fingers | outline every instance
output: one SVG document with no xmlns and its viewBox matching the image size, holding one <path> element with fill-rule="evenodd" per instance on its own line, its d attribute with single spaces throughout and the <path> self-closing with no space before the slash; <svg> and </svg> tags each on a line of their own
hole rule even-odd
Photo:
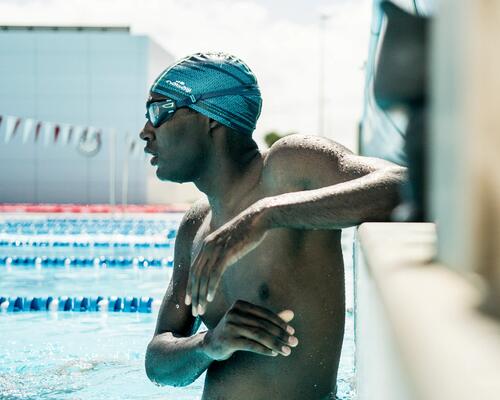
<svg viewBox="0 0 500 400">
<path fill-rule="evenodd" d="M 227 264 L 224 258 L 222 256 L 219 261 L 214 265 L 214 269 L 210 275 L 208 279 L 206 290 L 206 296 L 202 298 L 207 300 L 205 302 L 212 302 L 215 296 L 215 294 L 221 279 L 223 271 L 224 271 Z"/>
<path fill-rule="evenodd" d="M 294 336 L 295 330 L 283 319 L 278 315 L 267 309 L 241 300 L 237 300 L 226 316 L 228 324 L 230 324 L 238 330 L 238 334 L 261 344 L 284 356 L 288 356 L 291 352 L 291 347 L 298 346 L 298 339 Z M 293 317 L 293 313 L 290 309 L 279 313 L 290 321 Z"/>
<path fill-rule="evenodd" d="M 289 320 L 283 320 L 280 316 L 265 308 L 246 302 L 242 300 L 238 300 L 233 307 L 237 307 L 237 308 L 245 313 L 267 320 L 282 329 L 292 334 L 294 333 L 294 329 L 286 323 L 291 321 L 294 318 L 293 311 L 289 310 L 285 310 L 279 313 Z"/>
<path fill-rule="evenodd" d="M 190 270 L 190 275 L 188 279 L 188 286 L 186 289 L 186 296 L 185 303 L 192 306 L 192 314 L 195 316 L 204 314 L 206 309 L 208 286 L 209 280 L 214 280 L 217 285 L 223 271 L 219 256 L 222 252 L 222 246 L 213 245 L 208 241 L 202 248 Z"/>
<path fill-rule="evenodd" d="M 235 339 L 235 345 L 239 350 L 252 352 L 255 353 L 267 356 L 271 356 L 274 357 L 278 355 L 278 353 L 259 343 L 250 339 L 241 337 L 241 338 Z"/>
<path fill-rule="evenodd" d="M 202 287 L 206 286 L 206 273 L 203 273 L 210 262 L 212 250 L 210 246 L 206 240 L 190 268 L 186 290 L 185 305 L 192 305 L 192 312 L 193 316 L 204 313 L 204 308 L 199 307 L 200 289 L 200 285 Z"/>
<path fill-rule="evenodd" d="M 284 310 L 280 312 L 279 311 L 278 316 L 286 322 L 290 322 L 294 317 L 294 314 L 292 310 Z"/>
<path fill-rule="evenodd" d="M 236 328 L 237 332 L 241 337 L 252 340 L 252 341 L 257 343 L 278 354 L 285 356 L 290 355 L 291 349 L 287 342 L 283 342 L 279 337 L 273 335 L 261 327 L 253 326 L 238 325 Z"/>
<path fill-rule="evenodd" d="M 284 355 L 290 354 L 290 349 L 285 349 L 282 347 L 296 347 L 298 344 L 298 339 L 291 334 L 285 329 L 280 328 L 270 321 L 246 314 L 233 314 L 230 319 L 231 323 L 243 328 L 241 335 L 250 338 L 263 344 Z M 271 347 L 270 345 L 269 340 L 271 340 Z"/>
<path fill-rule="evenodd" d="M 221 255 L 222 251 L 221 246 L 217 246 L 213 250 L 209 260 L 203 267 L 200 271 L 199 276 L 198 308 L 199 315 L 204 314 L 206 309 L 208 301 L 208 290 L 210 282 L 215 282 L 218 286 L 218 282 L 220 281 L 223 269 L 223 263 Z"/>
<path fill-rule="evenodd" d="M 200 262 L 205 261 L 204 257 L 205 253 L 202 251 L 200 251 L 191 265 L 189 270 L 189 274 L 186 289 L 185 304 L 188 305 L 192 304 L 192 294 L 193 290 L 192 289 L 194 277 L 194 272 L 197 268 L 200 263 Z"/>
<path fill-rule="evenodd" d="M 208 262 L 208 259 L 202 259 L 202 261 L 194 266 L 193 271 L 191 282 L 191 296 L 192 316 L 198 316 L 200 309 L 198 308 L 199 300 L 199 293 L 200 277 L 201 271 L 206 263 Z"/>
</svg>

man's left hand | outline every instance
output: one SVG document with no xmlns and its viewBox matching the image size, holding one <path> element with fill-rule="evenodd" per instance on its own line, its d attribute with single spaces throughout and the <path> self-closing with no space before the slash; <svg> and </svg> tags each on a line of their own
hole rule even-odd
<svg viewBox="0 0 500 400">
<path fill-rule="evenodd" d="M 213 300 L 221 278 L 228 267 L 232 265 L 256 247 L 263 239 L 268 229 L 267 223 L 263 212 L 266 208 L 256 203 L 241 213 L 205 238 L 202 247 L 191 266 L 187 286 L 185 303 L 192 306 L 192 312 L 194 316 L 201 315 L 205 312 L 207 303 Z"/>
</svg>

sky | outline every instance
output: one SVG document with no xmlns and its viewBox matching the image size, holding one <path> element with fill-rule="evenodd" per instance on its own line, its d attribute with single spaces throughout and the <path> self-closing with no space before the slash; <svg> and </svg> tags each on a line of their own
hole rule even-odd
<svg viewBox="0 0 500 400">
<path fill-rule="evenodd" d="M 265 132 L 315 134 L 319 132 L 319 108 L 320 34 L 324 33 L 324 90 L 325 106 L 324 135 L 355 150 L 357 126 L 362 110 L 364 75 L 364 63 L 367 57 L 371 12 L 371 0 L 70 0 L 0 0 L 0 25 L 122 25 L 130 26 L 132 34 L 147 34 L 177 58 L 199 51 L 222 51 L 234 54 L 244 60 L 256 74 L 263 96 L 263 110 L 254 135 L 260 144 Z M 320 15 L 328 16 L 322 31 L 320 28 Z"/>
</svg>

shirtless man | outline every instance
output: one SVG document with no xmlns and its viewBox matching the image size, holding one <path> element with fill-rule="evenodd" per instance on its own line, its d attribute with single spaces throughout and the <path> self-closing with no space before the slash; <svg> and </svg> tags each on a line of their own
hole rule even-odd
<svg viewBox="0 0 500 400">
<path fill-rule="evenodd" d="M 341 247 L 341 229 L 367 221 L 386 220 L 398 199 L 397 190 L 404 177 L 404 169 L 385 161 L 357 156 L 339 144 L 322 137 L 294 135 L 279 140 L 266 152 L 260 152 L 251 136 L 261 109 L 261 98 L 254 75 L 241 60 L 224 54 L 196 54 L 180 61 L 165 71 L 152 86 L 147 106 L 149 119 L 140 135 L 147 143 L 145 150 L 153 155 L 151 163 L 156 166 L 158 179 L 179 182 L 193 182 L 208 198 L 189 209 L 180 225 L 175 247 L 174 272 L 160 309 L 156 330 L 147 350 L 145 371 L 151 380 L 160 384 L 178 386 L 188 385 L 207 370 L 203 399 L 269 400 L 273 399 L 302 400 L 335 398 L 337 372 L 343 338 L 345 309 L 343 261 Z M 209 330 L 196 333 L 201 320 Z M 297 98 L 297 113 L 302 100 Z"/>
</svg>

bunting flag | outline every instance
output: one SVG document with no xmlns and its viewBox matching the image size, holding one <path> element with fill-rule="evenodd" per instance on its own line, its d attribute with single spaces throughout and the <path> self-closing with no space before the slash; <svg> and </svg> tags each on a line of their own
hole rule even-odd
<svg viewBox="0 0 500 400">
<path fill-rule="evenodd" d="M 54 143 L 57 143 L 60 131 L 60 126 L 58 125 L 56 125 L 54 129 Z"/>
<path fill-rule="evenodd" d="M 99 133 L 98 131 L 95 127 L 91 126 L 87 128 L 87 133 L 85 139 L 86 142 L 89 143 L 95 142 L 99 140 L 98 135 L 99 137 Z"/>
<path fill-rule="evenodd" d="M 66 146 L 67 145 L 70 138 L 71 128 L 72 127 L 68 124 L 62 124 L 61 126 L 60 124 L 59 138 L 59 142 L 62 146 Z"/>
<path fill-rule="evenodd" d="M 82 137 L 85 133 L 86 131 L 84 127 L 80 126 L 75 126 L 73 129 L 72 136 L 72 140 L 71 145 L 75 147 L 78 146 L 79 143 Z"/>
<path fill-rule="evenodd" d="M 38 121 L 32 118 L 23 118 L 7 115 L 0 115 L 0 140 L 3 135 L 5 143 L 9 143 L 19 130 L 21 134 L 22 143 L 25 144 L 32 136 L 35 143 L 39 141 L 40 135 L 42 135 L 42 143 L 45 148 L 52 143 L 63 146 L 72 145 L 83 151 L 87 157 L 98 153 L 102 146 L 103 140 L 103 130 L 93 126 L 85 127 L 77 125 L 63 124 L 46 121 Z M 141 149 L 135 138 L 131 138 L 127 133 L 127 152 L 135 158 L 140 154 Z"/>
<path fill-rule="evenodd" d="M 50 143 L 51 138 L 53 137 L 54 125 L 53 123 L 49 122 L 45 122 L 43 125 L 44 139 L 43 143 L 44 147 L 48 147 Z"/>
<path fill-rule="evenodd" d="M 35 125 L 35 121 L 34 120 L 30 118 L 26 118 L 24 121 L 23 126 L 22 139 L 22 143 L 24 144 L 28 141 L 29 137 L 33 131 L 34 125 Z"/>
<path fill-rule="evenodd" d="M 35 130 L 35 142 L 39 141 L 38 140 L 39 135 L 41 130 L 42 124 L 42 122 L 38 122 L 36 125 Z"/>
<path fill-rule="evenodd" d="M 5 127 L 5 143 L 8 143 L 15 134 L 20 124 L 21 120 L 20 118 L 13 116 L 6 116 Z"/>
</svg>

